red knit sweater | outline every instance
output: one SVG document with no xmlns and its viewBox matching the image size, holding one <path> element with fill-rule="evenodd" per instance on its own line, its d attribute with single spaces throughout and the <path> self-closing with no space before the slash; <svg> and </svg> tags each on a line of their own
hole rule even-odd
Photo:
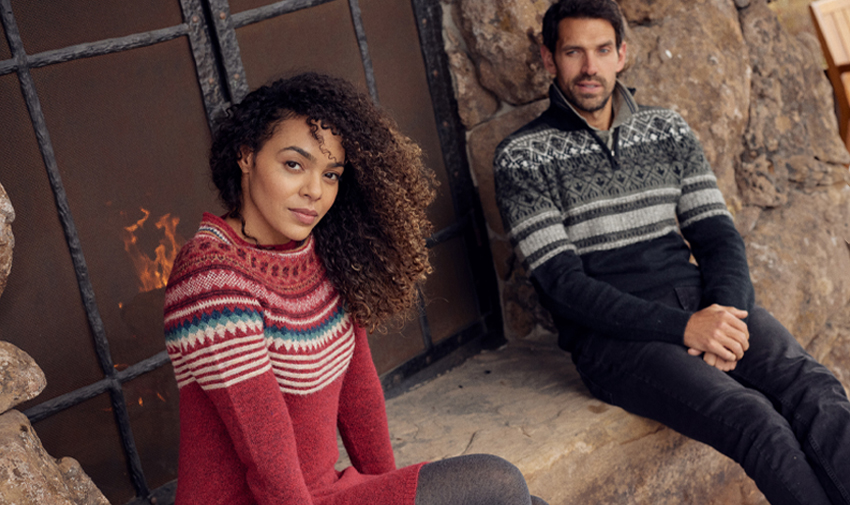
<svg viewBox="0 0 850 505">
<path fill-rule="evenodd" d="M 269 250 L 259 249 L 244 241 L 221 219 L 206 213 L 197 234 L 179 252 L 167 287 L 165 302 L 165 329 L 167 345 L 180 391 L 180 446 L 176 505 L 323 504 L 413 505 L 420 464 L 396 470 L 389 437 L 382 389 L 371 357 L 365 332 L 347 315 L 316 254 L 312 238 Z M 340 473 L 333 468 L 339 457 L 336 435 L 337 427 L 353 465 Z"/>
</svg>

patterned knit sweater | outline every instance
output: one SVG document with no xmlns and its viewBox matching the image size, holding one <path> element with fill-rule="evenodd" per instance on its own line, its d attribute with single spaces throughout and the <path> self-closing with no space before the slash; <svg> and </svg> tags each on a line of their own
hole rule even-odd
<svg viewBox="0 0 850 505">
<path fill-rule="evenodd" d="M 550 108 L 539 117 L 504 140 L 497 149 L 494 166 L 497 199 L 506 229 L 545 307 L 551 312 L 560 332 L 560 345 L 570 351 L 579 335 L 591 332 L 623 339 L 668 341 L 681 344 L 690 313 L 652 301 L 675 287 L 703 286 L 702 307 L 715 303 L 751 310 L 754 300 L 744 248 L 697 138 L 681 117 L 671 110 L 637 106 L 627 89 L 618 83 L 616 89 L 629 117 L 613 130 L 613 149 L 609 149 L 583 119 L 574 112 L 554 84 L 550 89 Z M 698 267 L 688 261 L 692 252 Z"/>
<path fill-rule="evenodd" d="M 389 437 L 382 389 L 369 351 L 366 333 L 343 311 L 339 295 L 329 281 L 314 248 L 314 239 L 263 250 L 245 242 L 221 219 L 206 213 L 197 234 L 179 252 L 167 288 L 165 302 L 165 339 L 180 391 L 180 446 L 176 505 L 207 504 L 249 505 L 413 504 L 420 464 L 396 470 Z M 338 458 L 337 427 L 354 466 L 339 473 L 333 468 Z"/>
</svg>

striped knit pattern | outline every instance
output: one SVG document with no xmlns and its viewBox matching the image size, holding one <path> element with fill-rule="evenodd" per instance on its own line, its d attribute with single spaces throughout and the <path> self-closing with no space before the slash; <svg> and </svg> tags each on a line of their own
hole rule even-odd
<svg viewBox="0 0 850 505">
<path fill-rule="evenodd" d="M 593 252 L 610 250 L 655 239 L 709 217 L 729 214 L 712 172 L 692 131 L 677 113 L 664 109 L 643 107 L 620 127 L 617 157 L 621 165 L 613 166 L 603 151 L 604 147 L 586 129 L 564 130 L 539 121 L 506 139 L 499 147 L 494 164 L 497 195 L 504 223 L 513 244 L 531 271 L 560 253 L 571 252 L 581 255 Z"/>
<path fill-rule="evenodd" d="M 319 391 L 341 376 L 348 367 L 354 348 L 354 324 L 343 309 L 339 295 L 330 283 L 316 254 L 312 236 L 297 248 L 264 250 L 235 243 L 227 229 L 228 224 L 214 217 L 205 220 L 194 239 L 181 250 L 166 293 L 165 330 L 167 347 L 180 388 L 196 382 L 205 390 L 230 387 L 272 370 L 282 393 L 305 395 Z"/>
</svg>

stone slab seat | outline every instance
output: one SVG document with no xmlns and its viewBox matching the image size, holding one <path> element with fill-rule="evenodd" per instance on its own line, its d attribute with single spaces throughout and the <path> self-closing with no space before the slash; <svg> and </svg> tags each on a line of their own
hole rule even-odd
<svg viewBox="0 0 850 505">
<path fill-rule="evenodd" d="M 706 504 L 727 505 L 767 503 L 754 484 L 734 462 L 704 444 L 690 440 L 653 421 L 638 417 L 594 399 L 583 385 L 569 357 L 552 342 L 513 342 L 499 350 L 480 353 L 456 368 L 386 402 L 389 424 L 398 466 L 402 466 L 424 460 L 431 461 L 464 454 L 493 453 L 511 461 L 524 473 L 532 492 L 553 504 Z"/>
</svg>

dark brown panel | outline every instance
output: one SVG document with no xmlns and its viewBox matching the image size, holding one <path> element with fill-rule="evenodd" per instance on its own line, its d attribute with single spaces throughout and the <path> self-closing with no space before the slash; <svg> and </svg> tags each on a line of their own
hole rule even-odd
<svg viewBox="0 0 850 505">
<path fill-rule="evenodd" d="M 208 173 L 209 132 L 187 40 L 182 38 L 151 46 L 32 70 L 41 99 L 60 169 L 79 234 L 116 367 L 120 369 L 165 349 L 162 328 L 162 284 L 141 282 L 141 270 L 147 267 L 162 275 L 163 268 L 154 266 L 158 247 L 172 260 L 175 249 L 167 236 L 176 219 L 176 244 L 194 235 L 203 210 L 217 211 Z M 157 228 L 158 221 L 167 225 Z"/>
<path fill-rule="evenodd" d="M 436 343 L 458 332 L 477 320 L 478 312 L 473 280 L 467 262 L 467 255 L 462 238 L 455 238 L 432 249 L 431 259 L 434 271 L 425 286 L 426 311 L 431 329 L 432 341 Z"/>
<path fill-rule="evenodd" d="M 55 458 L 70 457 L 76 459 L 98 487 L 112 504 L 123 504 L 133 498 L 135 493 L 130 480 L 108 394 L 103 394 L 81 404 L 34 424 L 34 428 L 48 453 Z"/>
<path fill-rule="evenodd" d="M 124 36 L 182 24 L 182 16 L 178 0 L 135 0 L 131 1 L 99 0 L 64 0 L 60 2 L 21 0 L 12 0 L 12 9 L 18 25 L 27 55 L 77 44 Z"/>
<path fill-rule="evenodd" d="M 230 0 L 229 5 L 231 14 L 234 14 L 248 10 L 276 3 L 277 0 Z"/>
<path fill-rule="evenodd" d="M 2 26 L 0 26 L 0 61 L 12 58 L 11 57 L 11 53 L 7 43 L 4 30 Z"/>
<path fill-rule="evenodd" d="M 135 441 L 142 463 L 143 470 L 150 488 L 155 489 L 177 478 L 179 430 L 178 405 L 178 390 L 171 365 L 165 366 L 140 377 L 124 385 L 124 392 Z"/>
<path fill-rule="evenodd" d="M 413 309 L 407 318 L 398 317 L 387 324 L 386 333 L 377 330 L 369 335 L 370 348 L 378 373 L 383 374 L 391 370 L 425 350 L 417 311 Z"/>
<path fill-rule="evenodd" d="M 0 339 L 13 343 L 31 355 L 45 372 L 48 386 L 39 397 L 25 405 L 21 409 L 99 380 L 103 376 L 95 357 L 92 339 L 80 297 L 78 285 L 53 196 L 16 75 L 0 76 L 0 150 L 0 182 L 8 194 L 16 213 L 12 228 L 15 240 L 12 270 L 5 290 L 0 298 Z"/>
<path fill-rule="evenodd" d="M 365 76 L 347 2 L 343 0 L 335 1 L 239 28 L 236 33 L 248 83 L 251 89 L 255 89 L 280 77 L 303 71 L 316 71 L 348 79 L 366 93 Z"/>
<path fill-rule="evenodd" d="M 381 105 L 390 111 L 404 133 L 420 144 L 427 157 L 426 162 L 436 173 L 441 183 L 437 200 L 430 210 L 429 214 L 437 230 L 453 224 L 455 217 L 438 135 L 416 27 L 410 0 L 359 0 L 365 30 L 373 66 Z"/>
</svg>

